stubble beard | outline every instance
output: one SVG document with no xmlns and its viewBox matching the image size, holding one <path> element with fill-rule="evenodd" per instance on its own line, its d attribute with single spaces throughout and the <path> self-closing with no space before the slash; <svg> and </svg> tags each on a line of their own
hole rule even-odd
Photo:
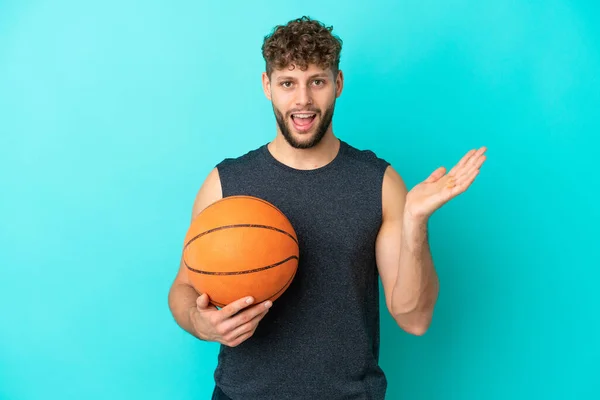
<svg viewBox="0 0 600 400">
<path fill-rule="evenodd" d="M 289 112 L 285 119 L 283 115 L 273 104 L 273 110 L 276 118 L 277 124 L 283 136 L 290 146 L 297 149 L 308 149 L 314 147 L 322 140 L 330 126 L 333 117 L 335 105 L 335 100 L 326 111 L 323 115 L 319 109 L 311 109 L 307 111 L 316 113 L 315 118 L 322 116 L 318 125 L 314 128 L 312 133 L 310 132 L 292 134 L 292 129 L 288 124 L 292 112 Z M 310 136 L 309 140 L 301 140 L 308 135 Z"/>
</svg>

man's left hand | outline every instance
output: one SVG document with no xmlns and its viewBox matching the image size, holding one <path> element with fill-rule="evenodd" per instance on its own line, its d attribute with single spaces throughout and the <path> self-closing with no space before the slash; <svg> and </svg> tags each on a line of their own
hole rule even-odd
<svg viewBox="0 0 600 400">
<path fill-rule="evenodd" d="M 482 165 L 486 159 L 485 152 L 487 147 L 482 147 L 476 150 L 474 149 L 466 153 L 460 161 L 446 174 L 446 167 L 440 167 L 433 172 L 426 180 L 420 183 L 408 192 L 405 207 L 405 214 L 409 217 L 415 220 L 427 220 L 434 212 L 451 199 L 466 191 L 471 185 L 480 171 Z"/>
</svg>

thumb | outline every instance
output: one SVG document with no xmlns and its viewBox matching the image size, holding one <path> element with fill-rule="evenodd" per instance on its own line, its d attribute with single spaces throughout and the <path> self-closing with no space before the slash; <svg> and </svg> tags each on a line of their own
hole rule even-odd
<svg viewBox="0 0 600 400">
<path fill-rule="evenodd" d="M 205 310 L 209 308 L 209 305 L 210 301 L 209 296 L 205 293 L 204 293 L 198 297 L 196 301 L 197 306 L 198 310 Z"/>
<path fill-rule="evenodd" d="M 442 177 L 443 177 L 446 171 L 446 168 L 442 166 L 442 167 L 437 168 L 425 181 L 425 182 L 430 183 L 434 182 L 438 180 Z"/>
</svg>

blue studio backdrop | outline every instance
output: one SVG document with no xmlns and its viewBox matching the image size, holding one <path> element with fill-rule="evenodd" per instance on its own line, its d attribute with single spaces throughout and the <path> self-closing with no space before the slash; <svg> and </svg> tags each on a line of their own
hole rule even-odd
<svg viewBox="0 0 600 400">
<path fill-rule="evenodd" d="M 167 293 L 176 271 L 194 197 L 207 172 L 222 158 L 238 156 L 272 139 L 276 130 L 271 106 L 261 91 L 260 78 L 264 65 L 259 51 L 263 38 L 274 26 L 306 14 L 332 26 L 344 42 L 341 65 L 347 82 L 334 117 L 335 134 L 357 147 L 371 149 L 393 164 L 411 188 L 441 164 L 450 167 L 469 149 L 487 145 L 489 158 L 472 188 L 435 213 L 430 222 L 430 240 L 441 282 L 440 298 L 430 331 L 420 338 L 402 332 L 382 307 L 382 366 L 388 375 L 388 399 L 590 399 L 599 397 L 598 364 L 600 357 L 597 283 L 600 264 L 595 253 L 599 235 L 597 151 L 600 128 L 600 11 L 596 2 L 553 0 L 532 2 L 476 1 L 308 1 L 293 5 L 281 2 L 148 1 L 0 0 L 0 398 L 15 400 L 60 399 L 207 399 L 212 391 L 218 345 L 196 340 L 175 325 L 167 306 Z"/>
</svg>

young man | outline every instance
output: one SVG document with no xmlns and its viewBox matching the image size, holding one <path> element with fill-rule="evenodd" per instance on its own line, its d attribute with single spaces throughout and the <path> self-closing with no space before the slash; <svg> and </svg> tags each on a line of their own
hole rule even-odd
<svg viewBox="0 0 600 400">
<path fill-rule="evenodd" d="M 427 240 L 427 222 L 432 213 L 471 185 L 485 159 L 485 148 L 470 151 L 448 172 L 441 166 L 408 193 L 401 176 L 384 160 L 367 150 L 359 150 L 334 136 L 332 125 L 335 101 L 342 93 L 344 78 L 339 66 L 341 41 L 331 34 L 331 28 L 308 18 L 302 18 L 277 27 L 265 40 L 262 50 L 266 65 L 262 80 L 265 95 L 272 103 L 278 130 L 274 140 L 235 159 L 225 159 L 212 170 L 199 190 L 193 209 L 192 218 L 219 198 L 235 195 L 249 195 L 262 198 L 276 205 L 289 218 L 297 233 L 301 250 L 298 271 L 294 281 L 277 301 L 255 304 L 243 298 L 220 309 L 211 306 L 207 295 L 198 295 L 188 282 L 186 269 L 182 262 L 169 295 L 169 304 L 176 322 L 186 331 L 202 340 L 221 343 L 215 376 L 216 386 L 212 399 L 384 399 L 388 381 L 379 365 L 379 277 L 382 283 L 387 308 L 401 329 L 415 335 L 423 335 L 430 325 L 439 287 Z"/>
</svg>

